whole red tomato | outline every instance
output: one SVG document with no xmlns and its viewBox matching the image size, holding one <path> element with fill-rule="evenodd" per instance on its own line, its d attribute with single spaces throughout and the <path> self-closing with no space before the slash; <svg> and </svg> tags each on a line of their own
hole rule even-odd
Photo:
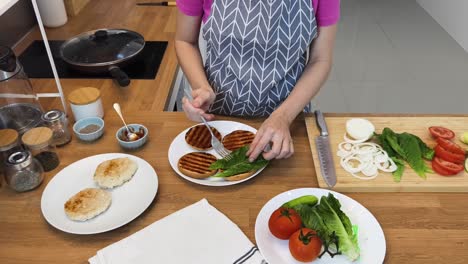
<svg viewBox="0 0 468 264">
<path fill-rule="evenodd" d="M 289 242 L 289 248 L 292 256 L 297 260 L 303 262 L 309 262 L 315 260 L 320 253 L 322 247 L 322 243 L 315 230 L 307 228 L 301 228 L 291 235 Z"/>
<path fill-rule="evenodd" d="M 301 219 L 299 215 L 295 210 L 290 208 L 280 207 L 272 213 L 268 222 L 269 228 L 272 234 L 276 237 L 283 240 L 287 239 L 296 231 L 301 228 L 302 224 Z"/>
</svg>

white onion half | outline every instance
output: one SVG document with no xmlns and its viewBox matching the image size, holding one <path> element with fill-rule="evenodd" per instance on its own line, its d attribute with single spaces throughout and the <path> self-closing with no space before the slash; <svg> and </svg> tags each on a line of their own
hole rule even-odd
<svg viewBox="0 0 468 264">
<path fill-rule="evenodd" d="M 346 131 L 349 136 L 356 140 L 362 140 L 366 141 L 367 140 L 371 137 L 375 131 L 375 127 L 374 126 L 369 120 L 360 118 L 353 118 L 346 121 Z"/>
</svg>

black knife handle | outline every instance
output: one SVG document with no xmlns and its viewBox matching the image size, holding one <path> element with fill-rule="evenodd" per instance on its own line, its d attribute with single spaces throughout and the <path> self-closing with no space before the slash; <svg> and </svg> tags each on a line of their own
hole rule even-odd
<svg viewBox="0 0 468 264">
<path fill-rule="evenodd" d="M 322 136 L 328 136 L 328 131 L 327 127 L 323 114 L 320 110 L 316 110 L 315 113 L 316 121 L 318 127 L 319 127 Z"/>
</svg>

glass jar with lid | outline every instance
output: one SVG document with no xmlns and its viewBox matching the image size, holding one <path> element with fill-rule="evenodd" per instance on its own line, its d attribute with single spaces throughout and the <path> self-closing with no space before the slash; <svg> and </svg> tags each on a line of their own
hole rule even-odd
<svg viewBox="0 0 468 264">
<path fill-rule="evenodd" d="M 43 112 L 32 86 L 20 63 L 13 52 L 9 47 L 0 45 L 0 129 L 5 128 L 9 128 L 17 130 L 21 134 L 32 128 L 37 127 L 42 122 L 41 117 Z"/>
<path fill-rule="evenodd" d="M 17 131 L 13 129 L 0 129 L 0 174 L 4 173 L 5 162 L 10 154 L 14 153 L 15 152 L 23 150 L 22 146 L 19 142 L 19 135 Z"/>
<path fill-rule="evenodd" d="M 35 159 L 29 151 L 20 151 L 11 154 L 7 159 L 5 163 L 6 167 L 5 176 L 7 184 L 14 190 L 18 192 L 22 192 L 34 189 L 42 183 L 43 179 L 43 169 L 39 161 Z"/>
<path fill-rule="evenodd" d="M 55 145 L 51 144 L 53 136 L 53 133 L 51 129 L 47 127 L 38 127 L 30 130 L 25 133 L 22 137 L 22 141 L 25 146 L 30 150 L 34 158 L 36 158 L 41 164 L 45 172 L 50 171 L 54 169 L 59 165 L 60 161 L 55 149 Z"/>
<path fill-rule="evenodd" d="M 59 110 L 50 110 L 42 115 L 42 118 L 46 125 L 53 131 L 52 144 L 56 146 L 62 146 L 70 142 L 71 138 L 71 134 L 68 128 L 68 120 L 63 112 Z"/>
</svg>

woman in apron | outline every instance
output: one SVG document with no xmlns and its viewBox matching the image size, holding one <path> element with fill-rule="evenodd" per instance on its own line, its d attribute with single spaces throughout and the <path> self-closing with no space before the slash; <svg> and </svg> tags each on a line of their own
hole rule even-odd
<svg viewBox="0 0 468 264">
<path fill-rule="evenodd" d="M 177 20 L 176 43 L 176 51 L 180 65 L 192 88 L 193 102 L 184 97 L 182 101 L 184 111 L 191 120 L 200 121 L 199 115 L 203 115 L 207 120 L 212 120 L 215 114 L 232 116 L 267 117 L 258 131 L 247 153 L 251 162 L 263 152 L 264 159 L 280 159 L 289 157 L 295 152 L 289 128 L 292 122 L 301 111 L 310 112 L 310 102 L 326 80 L 331 69 L 333 49 L 339 17 L 340 0 L 176 0 L 179 11 Z M 206 51 L 204 63 L 198 44 L 200 28 L 202 36 L 206 44 Z M 271 148 L 267 153 L 263 150 L 270 144 Z"/>
</svg>

